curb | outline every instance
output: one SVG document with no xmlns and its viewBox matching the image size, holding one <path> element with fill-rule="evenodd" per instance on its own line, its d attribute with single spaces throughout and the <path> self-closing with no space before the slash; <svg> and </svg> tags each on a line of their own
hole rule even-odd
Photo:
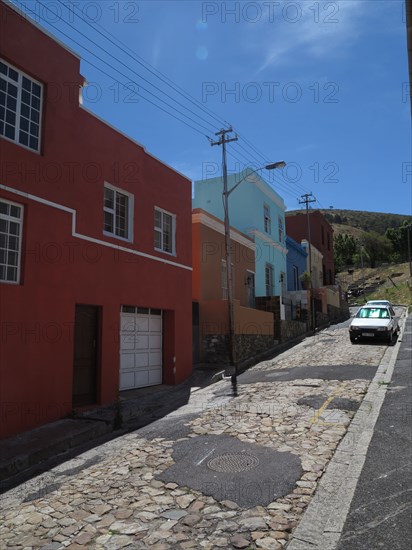
<svg viewBox="0 0 412 550">
<path fill-rule="evenodd" d="M 401 343 L 399 338 L 394 347 L 387 349 L 366 394 L 364 399 L 328 466 L 309 505 L 290 542 L 287 546 L 288 550 L 334 550 L 339 541 L 361 472 L 363 468 L 370 442 L 372 438 L 381 407 L 386 396 L 387 386 L 391 379 Z M 401 334 L 403 334 L 407 316 L 405 312 L 402 322 Z"/>
</svg>

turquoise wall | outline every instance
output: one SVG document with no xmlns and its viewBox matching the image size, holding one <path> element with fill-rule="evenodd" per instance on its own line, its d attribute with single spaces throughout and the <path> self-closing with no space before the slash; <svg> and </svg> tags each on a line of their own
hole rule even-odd
<svg viewBox="0 0 412 550">
<path fill-rule="evenodd" d="M 283 199 L 258 174 L 252 174 L 253 182 L 246 179 L 237 187 L 229 197 L 229 213 L 230 225 L 254 239 L 256 246 L 255 290 L 256 296 L 266 296 L 265 275 L 265 269 L 266 263 L 272 264 L 274 271 L 274 295 L 280 295 L 280 272 L 286 273 L 285 216 L 285 208 Z M 195 181 L 194 188 L 193 208 L 201 208 L 222 220 L 224 219 L 223 205 L 222 200 L 223 182 L 221 177 L 204 180 Z M 270 207 L 271 229 L 270 234 L 265 232 L 264 221 L 264 203 Z M 232 174 L 228 176 L 228 188 L 230 189 L 247 174 L 247 169 L 239 174 Z M 283 224 L 283 242 L 279 243 L 278 220 L 279 215 Z M 250 234 L 253 229 L 257 230 L 262 235 Z M 283 247 L 283 251 L 278 249 Z"/>
</svg>

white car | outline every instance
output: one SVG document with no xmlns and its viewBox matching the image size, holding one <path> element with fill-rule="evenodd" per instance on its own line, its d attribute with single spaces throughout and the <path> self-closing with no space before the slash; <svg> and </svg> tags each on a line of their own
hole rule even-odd
<svg viewBox="0 0 412 550">
<path fill-rule="evenodd" d="M 391 343 L 394 337 L 399 331 L 398 319 L 393 308 L 389 306 L 373 305 L 366 305 L 359 309 L 353 319 L 349 327 L 349 331 L 350 339 L 352 343 L 361 338 L 373 340 L 378 339 Z"/>
</svg>

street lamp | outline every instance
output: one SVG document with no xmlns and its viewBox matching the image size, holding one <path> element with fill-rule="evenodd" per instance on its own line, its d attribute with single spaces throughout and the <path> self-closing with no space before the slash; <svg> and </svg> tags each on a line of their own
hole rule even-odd
<svg viewBox="0 0 412 550">
<path fill-rule="evenodd" d="M 274 163 L 270 164 L 264 166 L 253 170 L 249 172 L 238 182 L 229 190 L 224 191 L 223 194 L 228 196 L 246 179 L 255 173 L 264 169 L 269 170 L 284 168 L 287 164 L 283 161 L 279 161 Z"/>
<path fill-rule="evenodd" d="M 238 182 L 230 189 L 227 188 L 227 175 L 224 173 L 223 184 L 223 191 L 222 195 L 224 212 L 225 243 L 226 261 L 228 311 L 229 333 L 229 356 L 230 364 L 234 367 L 234 371 L 231 377 L 233 395 L 237 397 L 237 385 L 238 367 L 235 359 L 234 346 L 234 303 L 232 283 L 233 279 L 231 257 L 231 248 L 230 229 L 229 216 L 228 199 L 231 193 L 246 179 L 253 174 L 263 170 L 271 170 L 286 167 L 285 161 L 278 161 L 253 170 L 249 172 Z"/>
</svg>

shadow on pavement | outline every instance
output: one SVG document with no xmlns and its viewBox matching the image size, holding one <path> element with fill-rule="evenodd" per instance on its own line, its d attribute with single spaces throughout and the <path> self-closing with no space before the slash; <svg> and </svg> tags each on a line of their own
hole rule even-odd
<svg viewBox="0 0 412 550">
<path fill-rule="evenodd" d="M 57 421 L 4 440 L 0 441 L 0 494 L 84 452 L 132 431 L 145 427 L 187 404 L 192 393 L 213 383 L 221 378 L 225 367 L 200 365 L 195 368 L 191 377 L 178 386 L 169 386 L 163 385 L 124 392 L 120 394 L 118 404 L 87 411 L 72 417 Z"/>
</svg>

